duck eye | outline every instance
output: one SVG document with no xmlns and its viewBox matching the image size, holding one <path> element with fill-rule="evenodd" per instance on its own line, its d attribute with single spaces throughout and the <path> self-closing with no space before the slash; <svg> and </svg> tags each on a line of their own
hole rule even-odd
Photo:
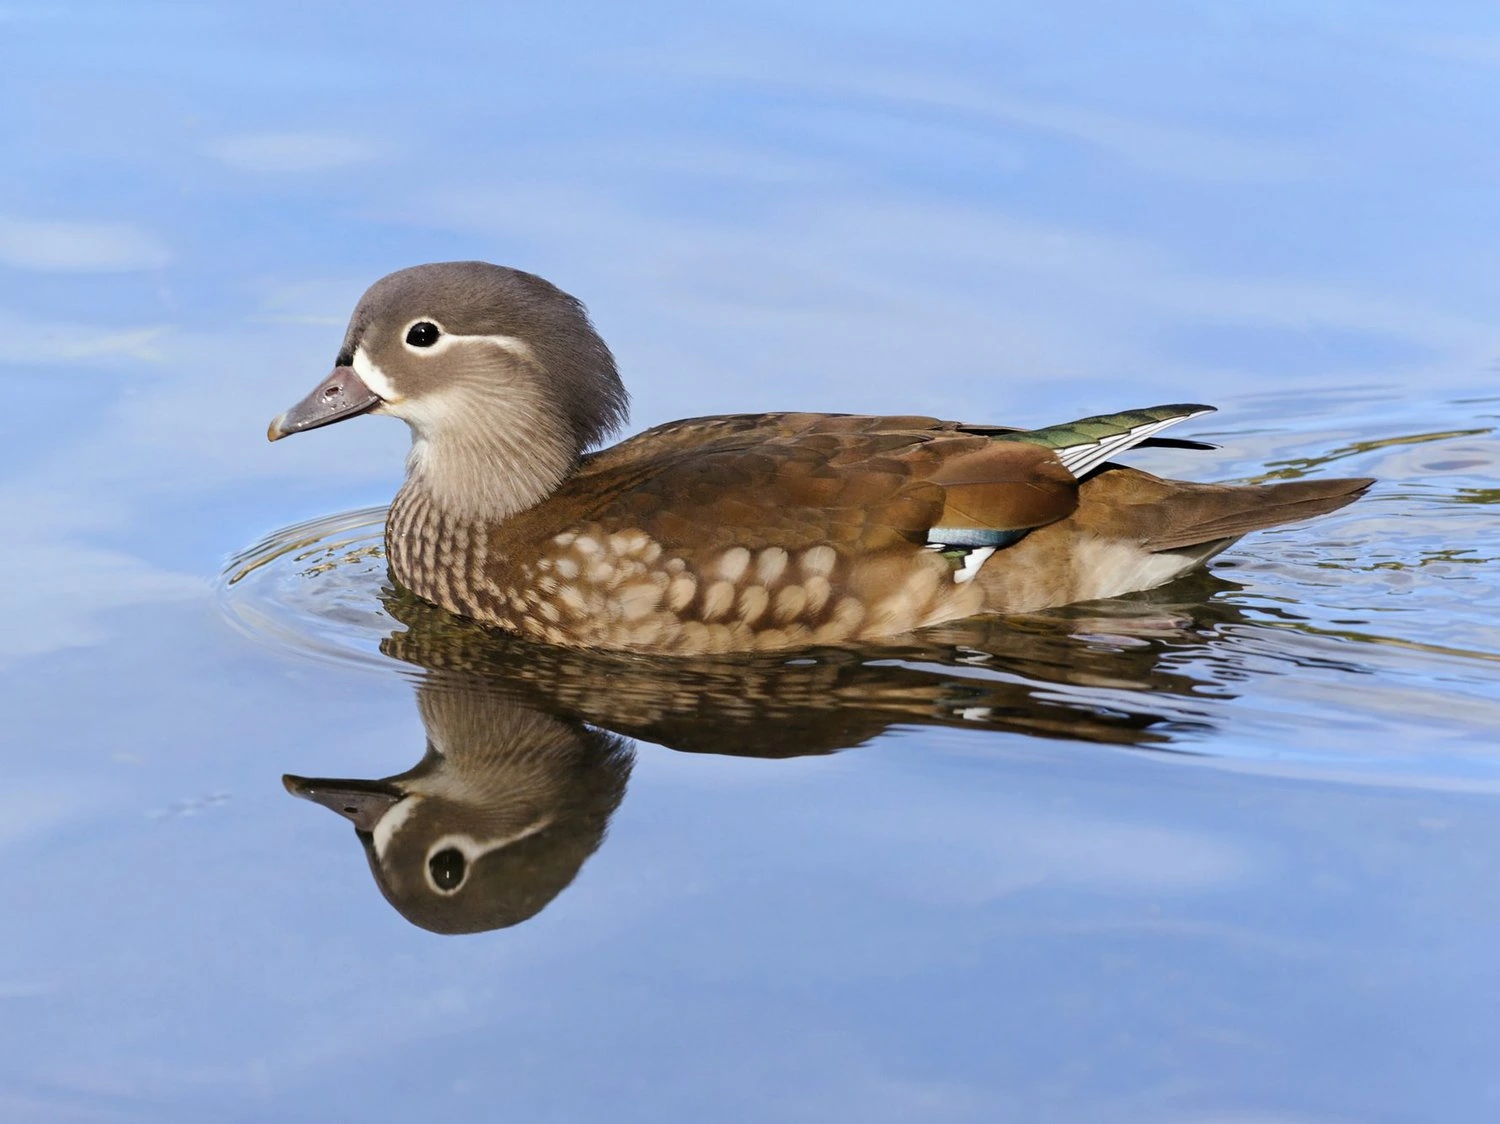
<svg viewBox="0 0 1500 1124">
<path fill-rule="evenodd" d="M 453 892 L 463 883 L 466 873 L 466 861 L 462 853 L 455 848 L 446 848 L 432 855 L 427 862 L 433 883 L 441 892 Z"/>
<path fill-rule="evenodd" d="M 436 324 L 426 321 L 420 321 L 413 325 L 409 330 L 406 336 L 406 342 L 409 346 L 424 348 L 432 346 L 439 339 L 440 331 Z"/>
</svg>

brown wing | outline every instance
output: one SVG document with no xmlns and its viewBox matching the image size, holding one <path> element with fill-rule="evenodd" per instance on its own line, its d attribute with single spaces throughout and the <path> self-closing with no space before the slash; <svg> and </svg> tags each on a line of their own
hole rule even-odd
<svg viewBox="0 0 1500 1124">
<path fill-rule="evenodd" d="M 585 471 L 606 468 L 612 470 L 628 465 L 654 465 L 675 453 L 696 453 L 752 447 L 757 444 L 809 434 L 844 433 L 932 433 L 955 432 L 965 428 L 961 424 L 924 416 L 880 416 L 782 412 L 774 413 L 720 415 L 678 420 L 659 425 L 585 458 Z"/>
<path fill-rule="evenodd" d="M 637 527 L 664 544 L 716 549 L 731 545 L 800 547 L 826 541 L 864 552 L 924 543 L 933 526 L 1004 531 L 1028 529 L 1063 518 L 1077 507 L 1076 481 L 1049 449 L 966 432 L 958 424 L 925 417 L 872 417 L 853 415 L 774 414 L 695 419 L 654 429 L 591 458 L 556 498 L 571 518 L 593 520 L 609 527 Z"/>
</svg>

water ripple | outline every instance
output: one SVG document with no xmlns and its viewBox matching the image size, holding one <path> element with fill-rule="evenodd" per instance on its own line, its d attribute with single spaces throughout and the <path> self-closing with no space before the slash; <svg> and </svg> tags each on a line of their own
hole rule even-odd
<svg viewBox="0 0 1500 1124">
<path fill-rule="evenodd" d="M 450 616 L 394 587 L 387 576 L 381 539 L 385 508 L 365 508 L 288 527 L 231 559 L 220 578 L 220 602 L 241 632 L 287 655 L 399 673 L 421 685 L 501 694 L 520 704 L 680 749 L 766 756 L 826 752 L 867 742 L 888 730 L 916 726 L 962 727 L 1184 752 L 1197 759 L 1322 776 L 1489 787 L 1500 785 L 1493 733 L 1500 725 L 1500 640 L 1486 615 L 1472 611 L 1497 597 L 1496 560 L 1481 544 L 1498 519 L 1473 471 L 1497 461 L 1489 429 L 1453 427 L 1316 443 L 1325 453 L 1294 449 L 1256 449 L 1276 439 L 1256 429 L 1227 434 L 1226 461 L 1250 451 L 1277 476 L 1298 475 L 1337 460 L 1387 479 L 1371 498 L 1334 516 L 1257 535 L 1208 572 L 1144 594 L 1016 618 L 984 618 L 940 626 L 894 644 L 690 659 L 586 652 L 542 646 Z M 1468 522 L 1472 544 L 1451 541 L 1458 516 Z"/>
</svg>

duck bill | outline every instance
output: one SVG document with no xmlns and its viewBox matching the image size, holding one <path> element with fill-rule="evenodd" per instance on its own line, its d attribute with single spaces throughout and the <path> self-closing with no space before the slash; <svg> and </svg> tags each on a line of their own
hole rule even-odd
<svg viewBox="0 0 1500 1124">
<path fill-rule="evenodd" d="M 268 440 L 275 441 L 291 434 L 327 425 L 367 412 L 381 403 L 380 397 L 372 392 L 350 366 L 338 366 L 312 393 L 272 421 L 267 432 Z"/>
<path fill-rule="evenodd" d="M 361 832 L 372 832 L 375 826 L 389 809 L 403 798 L 403 793 L 388 781 L 320 778 L 307 778 L 291 775 L 283 775 L 284 788 L 291 794 L 321 805 L 349 820 Z"/>
</svg>

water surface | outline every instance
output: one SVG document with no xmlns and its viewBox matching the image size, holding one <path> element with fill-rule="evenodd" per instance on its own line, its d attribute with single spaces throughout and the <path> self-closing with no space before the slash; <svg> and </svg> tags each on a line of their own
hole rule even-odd
<svg viewBox="0 0 1500 1124">
<path fill-rule="evenodd" d="M 1498 1110 L 1495 933 L 1500 926 L 1500 560 L 1496 110 L 1500 19 L 1476 6 L 1114 7 L 1081 1 L 1052 6 L 561 5 L 533 11 L 382 5 L 13 5 L 0 7 L 0 101 L 9 173 L 0 189 L 0 473 L 6 722 L 0 802 L 0 1116 L 7 1120 L 397 1119 L 1346 1122 L 1490 1119 Z M 1218 404 L 1190 433 L 1218 449 L 1133 454 L 1140 467 L 1207 480 L 1379 476 L 1369 497 L 1330 517 L 1249 537 L 1201 576 L 1146 594 L 1008 621 L 960 622 L 885 648 L 674 664 L 540 649 L 458 623 L 389 589 L 378 547 L 380 514 L 399 480 L 405 433 L 371 418 L 267 447 L 264 424 L 325 374 L 358 293 L 388 269 L 472 256 L 537 270 L 587 301 L 634 394 L 633 426 L 725 410 L 911 411 L 1024 426 L 1170 400 Z M 424 839 L 489 831 L 512 842 L 487 861 L 370 856 L 353 823 L 415 770 L 452 788 Z"/>
</svg>

